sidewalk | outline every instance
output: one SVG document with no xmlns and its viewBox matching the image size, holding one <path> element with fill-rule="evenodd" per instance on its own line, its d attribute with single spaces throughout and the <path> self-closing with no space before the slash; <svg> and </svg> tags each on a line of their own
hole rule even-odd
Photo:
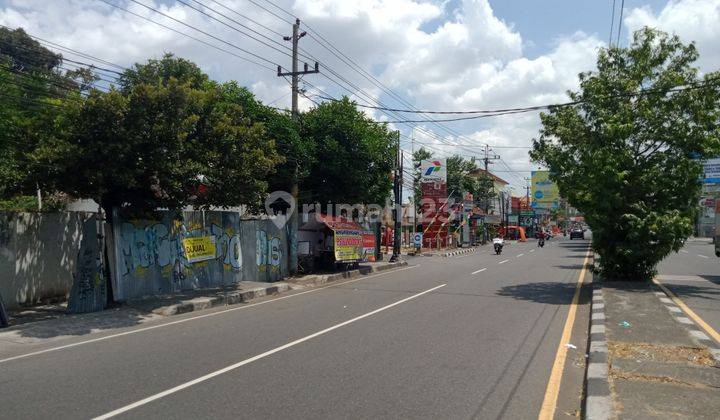
<svg viewBox="0 0 720 420">
<path fill-rule="evenodd" d="M 587 419 L 604 418 L 635 419 L 686 418 L 701 419 L 716 419 L 720 410 L 720 361 L 713 356 L 709 342 L 702 340 L 696 329 L 667 298 L 663 292 L 652 283 L 604 282 L 596 285 L 593 302 L 589 368 L 587 374 Z M 601 401 L 603 388 L 609 391 L 607 412 L 592 401 Z M 607 386 L 598 383 L 605 381 Z"/>
<path fill-rule="evenodd" d="M 66 303 L 62 303 L 25 308 L 20 311 L 10 312 L 10 327 L 0 329 L 0 347 L 5 343 L 21 344 L 34 342 L 41 339 L 81 335 L 112 329 L 128 327 L 169 316 L 225 305 L 244 303 L 263 296 L 275 295 L 293 290 L 320 286 L 330 282 L 356 277 L 408 265 L 403 261 L 395 263 L 382 262 L 362 263 L 359 268 L 340 272 L 289 277 L 282 282 L 271 283 L 244 281 L 226 288 L 217 288 L 186 291 L 174 294 L 129 301 L 104 311 L 85 314 L 65 314 Z"/>
</svg>

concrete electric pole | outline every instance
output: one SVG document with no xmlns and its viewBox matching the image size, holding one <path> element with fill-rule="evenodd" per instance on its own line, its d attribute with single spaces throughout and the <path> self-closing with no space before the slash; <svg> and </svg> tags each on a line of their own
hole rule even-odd
<svg viewBox="0 0 720 420">
<path fill-rule="evenodd" d="M 300 39 L 306 35 L 306 32 L 300 32 L 300 20 L 296 19 L 295 23 L 292 30 L 292 37 L 284 37 L 284 41 L 292 41 L 292 72 L 282 72 L 282 67 L 278 65 L 277 74 L 278 77 L 291 76 L 292 102 L 292 116 L 296 123 L 299 119 L 298 97 L 299 91 L 298 83 L 300 75 L 319 73 L 319 62 L 314 62 L 314 69 L 310 70 L 307 63 L 304 64 L 304 69 L 299 72 L 298 57 L 298 44 Z M 296 162 L 295 171 L 291 193 L 296 204 L 296 210 L 292 213 L 290 221 L 289 242 L 289 270 L 291 274 L 296 274 L 298 265 L 297 248 L 297 237 L 299 213 L 298 195 L 299 197 L 298 176 L 299 169 Z"/>
<path fill-rule="evenodd" d="M 397 132 L 396 169 L 395 167 L 394 186 L 395 204 L 393 212 L 394 220 L 394 230 L 393 253 L 390 259 L 390 262 L 395 262 L 401 259 L 401 229 L 402 207 L 402 188 L 403 184 L 402 180 L 403 174 L 403 156 L 401 152 L 399 132 Z"/>
</svg>

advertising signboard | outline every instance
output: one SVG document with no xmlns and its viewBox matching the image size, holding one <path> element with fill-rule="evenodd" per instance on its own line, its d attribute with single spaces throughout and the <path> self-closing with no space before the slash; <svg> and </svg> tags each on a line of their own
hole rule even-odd
<svg viewBox="0 0 720 420">
<path fill-rule="evenodd" d="M 334 229 L 334 252 L 336 261 L 356 261 L 362 259 L 363 247 L 363 238 L 361 232 L 357 230 L 343 229 Z"/>
<path fill-rule="evenodd" d="M 362 232 L 363 252 L 363 256 L 362 260 L 366 262 L 371 261 L 369 262 L 375 261 L 375 246 L 376 240 L 374 231 L 367 230 Z"/>
<path fill-rule="evenodd" d="M 703 161 L 703 174 L 704 172 L 703 181 L 704 184 L 713 184 L 720 183 L 720 158 L 714 158 Z"/>
<path fill-rule="evenodd" d="M 532 193 L 532 199 L 531 204 L 534 209 L 554 209 L 558 208 L 559 192 L 557 185 L 549 179 L 549 171 L 531 171 Z"/>
<path fill-rule="evenodd" d="M 421 180 L 422 183 L 429 182 L 439 182 L 446 183 L 447 174 L 446 159 L 434 159 L 430 160 L 424 160 L 420 162 Z"/>
<path fill-rule="evenodd" d="M 214 236 L 203 236 L 201 237 L 190 237 L 182 239 L 183 246 L 188 263 L 193 263 L 216 258 L 216 245 Z"/>
</svg>

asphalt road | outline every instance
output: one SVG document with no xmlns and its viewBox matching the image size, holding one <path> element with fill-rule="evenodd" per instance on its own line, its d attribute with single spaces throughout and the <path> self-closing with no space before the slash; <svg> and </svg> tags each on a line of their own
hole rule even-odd
<svg viewBox="0 0 720 420">
<path fill-rule="evenodd" d="M 8 360 L 23 353 L 4 354 L 0 348 L 0 418 L 89 418 L 106 415 L 137 418 L 538 418 L 559 347 L 566 348 L 560 341 L 587 247 L 587 241 L 552 240 L 540 250 L 534 242 L 508 245 L 501 256 L 490 254 L 487 246 L 482 253 L 451 258 L 419 257 L 409 259 L 410 267 L 303 293 L 291 294 L 225 312 L 201 312 L 120 330 L 125 334 L 98 341 L 84 342 L 104 335 L 89 334 L 27 349 L 52 351 Z M 582 293 L 570 339 L 579 349 L 568 349 L 555 418 L 571 417 L 580 406 L 588 313 L 588 293 Z M 53 350 L 61 345 L 80 344 Z"/>
<path fill-rule="evenodd" d="M 674 293 L 691 309 L 716 331 L 720 333 L 720 258 L 715 256 L 713 244 L 700 242 L 688 242 L 680 252 L 671 254 L 659 266 L 658 273 L 660 281 Z"/>
</svg>

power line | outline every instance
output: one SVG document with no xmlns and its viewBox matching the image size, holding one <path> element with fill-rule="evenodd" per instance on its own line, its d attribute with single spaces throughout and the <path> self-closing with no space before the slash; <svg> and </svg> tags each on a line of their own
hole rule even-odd
<svg viewBox="0 0 720 420">
<path fill-rule="evenodd" d="M 616 0 L 613 0 L 612 9 L 610 32 L 608 44 L 609 49 L 612 45 L 612 40 L 614 24 Z"/>
<path fill-rule="evenodd" d="M 622 23 L 624 8 L 624 0 L 622 0 L 621 4 L 619 22 L 618 29 L 616 46 L 619 47 L 620 38 L 622 30 L 622 26 L 623 22 Z"/>
<path fill-rule="evenodd" d="M 131 11 L 105 0 L 97 0 L 139 18 L 162 27 L 173 32 L 200 43 L 250 63 L 269 70 L 274 71 L 275 69 L 246 57 L 241 56 L 233 52 L 210 43 L 206 41 L 183 32 L 159 22 Z M 232 46 L 232 44 L 222 40 L 220 41 Z"/>
<path fill-rule="evenodd" d="M 187 3 L 183 0 L 175 0 L 178 2 L 194 10 L 199 13 L 228 27 L 233 30 L 246 36 L 280 53 L 291 57 L 291 53 L 287 51 L 284 51 L 241 30 L 220 20 L 213 16 Z M 248 30 L 274 43 L 287 50 L 291 50 L 287 46 L 276 41 L 259 32 L 216 10 L 196 0 L 190 0 L 195 3 L 199 4 L 206 9 L 211 11 L 217 14 L 239 26 Z"/>
<path fill-rule="evenodd" d="M 271 64 L 276 67 L 277 65 L 276 63 L 264 57 L 254 53 L 209 33 L 192 25 L 186 23 L 156 9 L 146 5 L 136 0 L 128 0 L 158 14 L 159 14 L 173 21 L 205 35 L 216 40 L 228 45 L 265 62 Z M 106 3 L 106 0 L 99 0 Z M 119 8 L 119 6 L 113 5 L 112 6 Z"/>
</svg>

